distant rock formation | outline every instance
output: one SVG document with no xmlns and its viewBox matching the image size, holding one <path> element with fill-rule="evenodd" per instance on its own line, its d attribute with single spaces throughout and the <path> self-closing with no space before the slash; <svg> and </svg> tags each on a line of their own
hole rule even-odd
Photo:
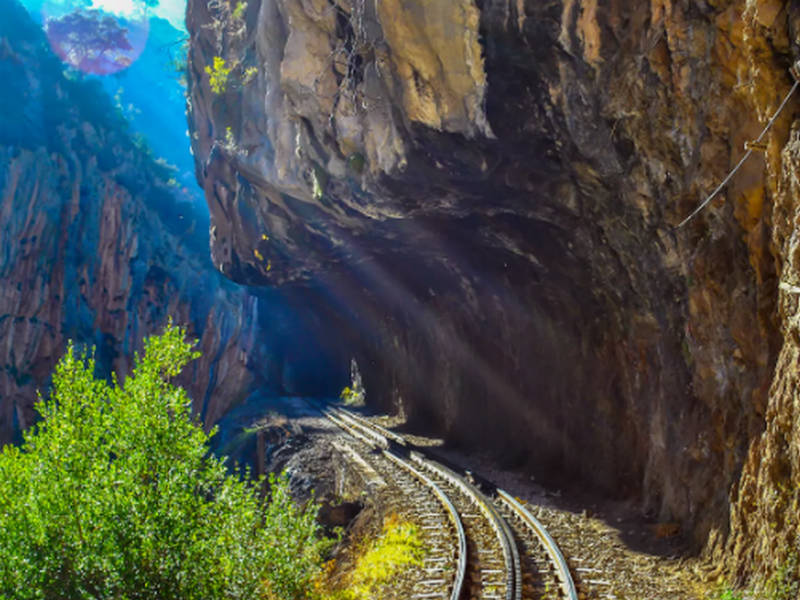
<svg viewBox="0 0 800 600">
<path fill-rule="evenodd" d="M 36 389 L 46 392 L 50 373 L 70 338 L 84 347 L 95 345 L 100 371 L 127 373 L 144 336 L 160 331 L 169 315 L 197 338 L 203 355 L 181 377 L 206 425 L 211 426 L 231 406 L 249 392 L 255 380 L 253 365 L 266 370 L 263 343 L 259 341 L 258 300 L 222 277 L 208 260 L 207 233 L 194 228 L 191 204 L 177 202 L 167 181 L 169 174 L 142 148 L 134 143 L 98 82 L 64 77 L 62 64 L 50 51 L 40 29 L 14 0 L 0 0 L 0 278 L 0 444 L 18 439 L 20 431 L 33 423 Z"/>
<path fill-rule="evenodd" d="M 191 121 L 198 174 L 211 209 L 213 261 L 234 280 L 273 285 L 306 280 L 317 292 L 309 300 L 358 359 L 371 403 L 402 406 L 416 422 L 434 422 L 450 439 L 499 452 L 517 463 L 640 501 L 643 512 L 677 523 L 710 551 L 727 550 L 739 575 L 769 570 L 782 561 L 797 537 L 800 466 L 797 306 L 800 258 L 797 248 L 797 100 L 784 112 L 769 135 L 767 152 L 750 160 L 722 197 L 682 230 L 676 226 L 725 176 L 793 83 L 787 69 L 797 57 L 800 11 L 795 2 L 598 2 L 594 0 L 379 0 L 249 0 L 238 12 L 226 3 L 189 0 Z"/>
</svg>

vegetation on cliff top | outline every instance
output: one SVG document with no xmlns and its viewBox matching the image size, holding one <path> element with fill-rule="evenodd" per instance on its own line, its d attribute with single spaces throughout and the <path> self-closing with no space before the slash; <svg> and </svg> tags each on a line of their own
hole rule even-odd
<svg viewBox="0 0 800 600">
<path fill-rule="evenodd" d="M 180 600 L 316 598 L 322 559 L 328 543 L 320 538 L 314 507 L 299 508 L 290 500 L 285 479 L 271 477 L 268 498 L 259 493 L 263 482 L 230 474 L 221 460 L 208 453 L 209 435 L 193 420 L 187 392 L 169 383 L 197 353 L 184 341 L 185 331 L 170 325 L 162 336 L 148 339 L 130 377 L 109 383 L 94 376 L 95 360 L 82 356 L 71 346 L 55 370 L 52 395 L 36 404 L 42 421 L 26 433 L 22 447 L 7 446 L 0 453 L 0 598 L 19 600 L 53 598 L 86 599 L 95 598 Z"/>
</svg>

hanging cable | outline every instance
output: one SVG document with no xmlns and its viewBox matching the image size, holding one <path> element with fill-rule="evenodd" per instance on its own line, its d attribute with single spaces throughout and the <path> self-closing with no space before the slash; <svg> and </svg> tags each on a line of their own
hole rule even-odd
<svg viewBox="0 0 800 600">
<path fill-rule="evenodd" d="M 718 186 L 693 212 L 677 225 L 676 229 L 681 228 L 693 218 L 708 205 L 711 201 L 727 184 L 756 149 L 764 150 L 767 146 L 761 142 L 794 93 L 800 85 L 800 61 L 797 61 L 790 70 L 795 82 L 756 140 L 745 142 L 745 153 L 733 169 L 728 175 Z"/>
</svg>

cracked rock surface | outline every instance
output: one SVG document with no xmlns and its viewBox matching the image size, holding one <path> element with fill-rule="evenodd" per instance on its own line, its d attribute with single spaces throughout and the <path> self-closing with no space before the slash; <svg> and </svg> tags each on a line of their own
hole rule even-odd
<svg viewBox="0 0 800 600">
<path fill-rule="evenodd" d="M 189 0 L 190 120 L 198 175 L 211 209 L 213 263 L 235 281 L 303 288 L 306 302 L 360 365 L 371 404 L 404 409 L 412 426 L 431 425 L 450 441 L 481 449 L 553 483 L 569 479 L 607 495 L 627 499 L 662 522 L 677 522 L 695 547 L 728 564 L 735 578 L 769 574 L 795 544 L 798 464 L 795 297 L 778 284 L 796 285 L 795 97 L 766 136 L 766 151 L 752 157 L 719 198 L 683 229 L 674 228 L 738 162 L 745 141 L 755 138 L 792 83 L 788 68 L 797 57 L 800 10 L 795 2 L 739 0 L 459 0 L 445 3 L 420 0 L 251 0 L 236 19 L 223 3 Z M 219 56 L 231 70 L 224 90 L 211 91 L 207 70 Z"/>
</svg>

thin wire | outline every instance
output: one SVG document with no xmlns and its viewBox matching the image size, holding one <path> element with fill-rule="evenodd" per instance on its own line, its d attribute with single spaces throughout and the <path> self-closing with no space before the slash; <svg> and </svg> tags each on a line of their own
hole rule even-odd
<svg viewBox="0 0 800 600">
<path fill-rule="evenodd" d="M 718 194 L 737 172 L 748 158 L 749 158 L 753 151 L 752 145 L 758 144 L 762 140 L 786 105 L 791 97 L 800 85 L 800 81 L 796 80 L 794 84 L 775 112 L 772 116 L 763 130 L 730 173 L 708 197 L 687 217 L 682 222 L 676 226 L 676 229 L 681 228 L 707 206 L 714 197 Z"/>
</svg>

